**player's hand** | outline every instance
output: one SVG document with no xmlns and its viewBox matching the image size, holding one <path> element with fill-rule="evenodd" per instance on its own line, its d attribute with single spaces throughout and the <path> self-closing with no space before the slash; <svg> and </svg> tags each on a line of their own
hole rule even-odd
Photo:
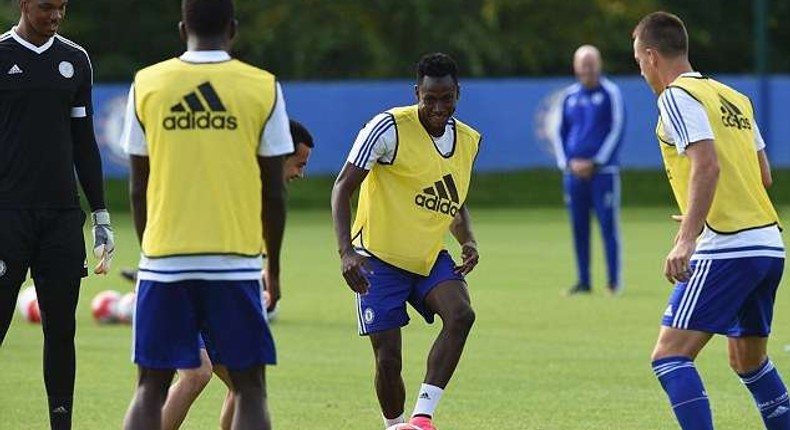
<svg viewBox="0 0 790 430">
<path fill-rule="evenodd" d="M 571 159 L 569 165 L 571 171 L 574 175 L 583 179 L 590 179 L 593 174 L 595 169 L 595 165 L 593 161 L 589 159 Z"/>
<path fill-rule="evenodd" d="M 93 229 L 93 251 L 94 255 L 99 261 L 94 270 L 94 274 L 108 274 L 115 249 L 114 238 L 113 232 L 110 223 L 110 217 L 106 208 L 92 212 L 91 218 Z"/>
<path fill-rule="evenodd" d="M 455 267 L 455 273 L 465 276 L 475 268 L 479 261 L 479 255 L 476 242 L 471 241 L 462 245 L 462 252 L 461 254 L 462 264 Z"/>
<path fill-rule="evenodd" d="M 266 294 L 263 296 L 267 299 L 265 301 L 266 311 L 270 312 L 274 310 L 281 297 L 279 277 L 274 277 L 270 276 L 268 271 L 263 271 L 262 275 Z"/>
<path fill-rule="evenodd" d="M 687 282 L 691 274 L 690 265 L 690 259 L 696 248 L 696 239 L 689 239 L 687 240 L 677 240 L 673 248 L 666 258 L 664 270 L 664 274 L 666 278 L 670 283 L 683 282 Z"/>
<path fill-rule="evenodd" d="M 679 223 L 682 223 L 684 216 L 682 215 L 672 215 L 671 218 L 675 221 Z"/>
<path fill-rule="evenodd" d="M 348 286 L 354 291 L 360 294 L 367 294 L 369 287 L 369 282 L 365 275 L 373 272 L 371 271 L 366 257 L 356 252 L 352 249 L 341 253 L 341 270 L 344 278 Z"/>
</svg>

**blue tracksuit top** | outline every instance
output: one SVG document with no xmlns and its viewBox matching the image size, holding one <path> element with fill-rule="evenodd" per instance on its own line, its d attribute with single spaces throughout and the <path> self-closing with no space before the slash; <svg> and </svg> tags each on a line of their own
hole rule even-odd
<svg viewBox="0 0 790 430">
<path fill-rule="evenodd" d="M 558 166 L 564 170 L 569 159 L 576 158 L 592 159 L 601 172 L 617 170 L 619 163 L 618 151 L 622 138 L 625 120 L 622 98 L 618 86 L 602 76 L 597 87 L 589 89 L 577 83 L 567 88 L 562 96 L 558 140 L 555 144 Z"/>
</svg>

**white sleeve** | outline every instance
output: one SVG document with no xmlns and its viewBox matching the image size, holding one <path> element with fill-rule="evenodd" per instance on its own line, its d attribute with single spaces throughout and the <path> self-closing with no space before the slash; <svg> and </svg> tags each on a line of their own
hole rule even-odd
<svg viewBox="0 0 790 430">
<path fill-rule="evenodd" d="M 714 140 L 714 135 L 706 111 L 702 104 L 682 89 L 670 87 L 664 90 L 657 101 L 662 121 L 665 126 L 665 130 L 670 136 L 679 154 L 683 154 L 690 144 L 703 140 Z"/>
<path fill-rule="evenodd" d="M 376 116 L 370 121 L 366 125 L 359 133 L 354 143 L 347 159 L 348 162 L 358 167 L 366 170 L 370 170 L 376 161 L 387 163 L 392 162 L 396 151 L 397 139 L 394 117 L 388 113 L 381 113 Z"/>
<path fill-rule="evenodd" d="M 561 131 L 564 119 L 564 111 L 565 101 L 567 97 L 567 91 L 563 91 L 552 104 L 546 116 L 546 125 L 548 137 L 552 144 L 557 165 L 560 170 L 565 170 L 567 162 L 562 140 Z"/>
<path fill-rule="evenodd" d="M 617 147 L 621 140 L 621 136 L 624 128 L 624 111 L 623 102 L 620 90 L 616 85 L 605 79 L 601 79 L 601 83 L 604 89 L 608 94 L 611 107 L 611 125 L 610 130 L 594 158 L 595 164 L 605 164 L 610 160 L 612 153 Z"/>
<path fill-rule="evenodd" d="M 294 151 L 293 141 L 290 133 L 289 120 L 287 114 L 281 85 L 277 81 L 276 86 L 275 104 L 271 115 L 266 124 L 262 134 L 258 149 L 258 155 L 265 157 L 272 157 L 290 154 Z"/>
<path fill-rule="evenodd" d="M 756 151 L 760 151 L 765 149 L 766 145 L 760 131 L 756 121 L 757 120 L 753 121 L 753 127 L 755 142 Z"/>
<path fill-rule="evenodd" d="M 134 84 L 132 84 L 129 91 L 125 115 L 124 123 L 121 136 L 121 145 L 127 155 L 148 156 L 147 142 L 144 131 L 140 123 L 136 113 L 134 88 Z"/>
</svg>

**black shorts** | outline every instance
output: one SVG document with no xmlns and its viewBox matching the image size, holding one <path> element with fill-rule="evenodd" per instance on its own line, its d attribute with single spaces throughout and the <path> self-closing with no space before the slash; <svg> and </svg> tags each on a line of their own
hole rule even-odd
<svg viewBox="0 0 790 430">
<path fill-rule="evenodd" d="M 81 209 L 4 209 L 0 210 L 0 286 L 12 285 L 17 286 L 24 282 L 28 269 L 30 269 L 33 279 L 60 280 L 78 279 L 87 276 L 87 266 L 83 228 L 86 218 Z"/>
</svg>

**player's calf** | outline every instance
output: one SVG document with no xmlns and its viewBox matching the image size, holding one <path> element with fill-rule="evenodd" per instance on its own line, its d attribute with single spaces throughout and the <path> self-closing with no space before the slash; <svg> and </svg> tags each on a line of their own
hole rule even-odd
<svg viewBox="0 0 790 430">
<path fill-rule="evenodd" d="M 681 356 L 673 356 L 653 361 L 652 365 L 656 376 L 667 395 L 678 422 L 683 430 L 713 430 L 712 416 L 708 397 L 699 374 L 690 358 Z"/>
<path fill-rule="evenodd" d="M 765 425 L 767 430 L 785 430 L 790 429 L 790 400 L 787 389 L 774 365 L 767 357 L 764 362 L 749 372 L 737 373 L 744 385 L 751 393 Z"/>
<path fill-rule="evenodd" d="M 139 367 L 138 387 L 124 419 L 124 430 L 144 430 L 157 429 L 161 428 L 161 410 L 167 397 L 167 393 L 174 374 L 174 370 L 159 370 Z"/>
<path fill-rule="evenodd" d="M 255 366 L 241 371 L 230 371 L 230 377 L 232 381 L 235 400 L 235 408 L 232 429 L 253 429 L 269 430 L 271 427 L 269 420 L 266 402 L 265 375 L 263 366 Z"/>
<path fill-rule="evenodd" d="M 372 333 L 370 337 L 376 363 L 375 384 L 377 395 L 386 424 L 392 425 L 400 420 L 404 412 L 405 394 L 405 387 L 401 374 L 402 370 L 401 339 L 400 329 L 393 329 L 382 332 Z"/>
</svg>

